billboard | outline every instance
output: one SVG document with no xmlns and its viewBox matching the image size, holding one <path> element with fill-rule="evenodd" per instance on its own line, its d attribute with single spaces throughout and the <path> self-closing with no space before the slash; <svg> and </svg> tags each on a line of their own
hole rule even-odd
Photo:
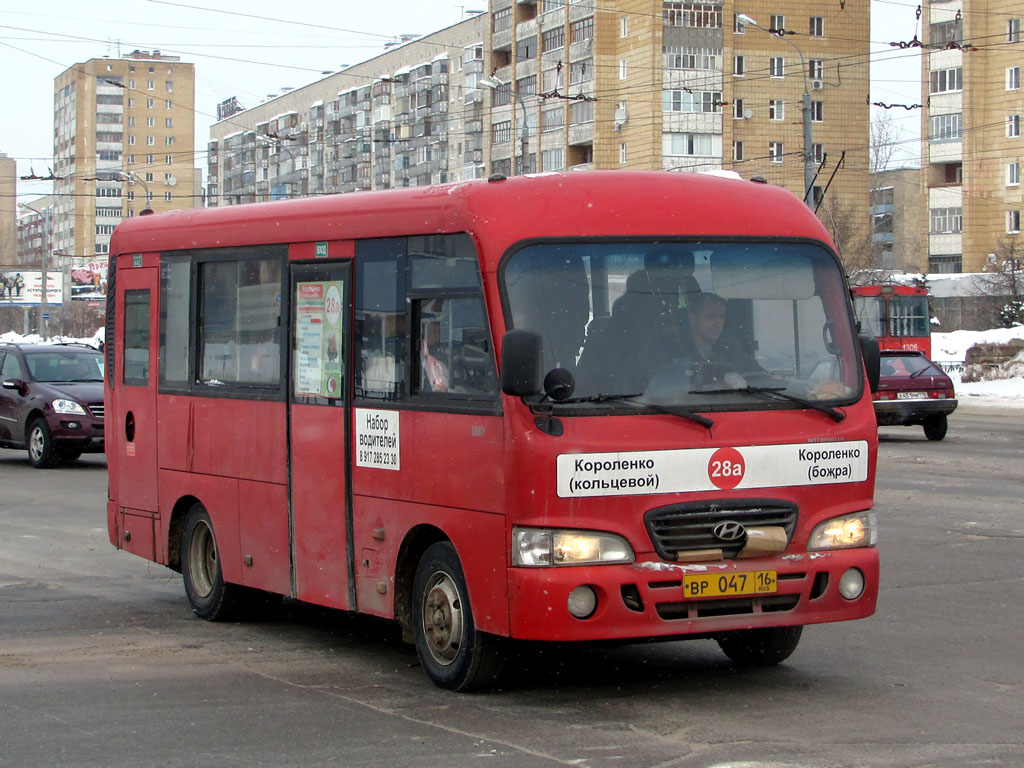
<svg viewBox="0 0 1024 768">
<path fill-rule="evenodd" d="M 0 270 L 0 306 L 33 306 L 41 304 L 41 297 L 42 273 L 38 271 L 32 271 L 16 269 Z M 47 287 L 46 300 L 48 305 L 58 305 L 63 303 L 63 275 L 61 271 L 47 271 Z"/>
<path fill-rule="evenodd" d="M 108 259 L 104 257 L 95 257 L 73 258 L 71 269 L 71 300 L 89 300 L 93 301 L 105 299 L 107 284 L 107 277 Z"/>
</svg>

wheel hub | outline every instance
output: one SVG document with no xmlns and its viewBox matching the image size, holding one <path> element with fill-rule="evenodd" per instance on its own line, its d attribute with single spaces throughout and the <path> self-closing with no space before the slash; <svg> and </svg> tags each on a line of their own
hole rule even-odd
<svg viewBox="0 0 1024 768">
<path fill-rule="evenodd" d="M 439 663 L 447 666 L 454 661 L 461 647 L 463 639 L 463 614 L 460 595 L 455 584 L 446 573 L 440 572 L 432 575 L 424 598 L 423 609 L 423 624 L 427 645 L 433 658 Z"/>
</svg>

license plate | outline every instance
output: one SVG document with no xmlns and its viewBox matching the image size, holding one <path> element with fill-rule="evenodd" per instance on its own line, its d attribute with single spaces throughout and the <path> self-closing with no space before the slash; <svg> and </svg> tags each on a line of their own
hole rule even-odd
<svg viewBox="0 0 1024 768">
<path fill-rule="evenodd" d="M 685 598 L 694 598 L 732 596 L 740 596 L 775 593 L 777 589 L 777 572 L 773 570 L 720 574 L 710 574 L 688 575 L 684 576 L 683 591 Z"/>
<path fill-rule="evenodd" d="M 925 399 L 927 396 L 926 392 L 914 391 L 903 391 L 897 393 L 897 399 Z"/>
</svg>

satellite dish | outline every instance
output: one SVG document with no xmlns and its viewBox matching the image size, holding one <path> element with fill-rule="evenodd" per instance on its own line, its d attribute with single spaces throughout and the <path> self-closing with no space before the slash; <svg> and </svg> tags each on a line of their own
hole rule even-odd
<svg viewBox="0 0 1024 768">
<path fill-rule="evenodd" d="M 165 182 L 168 186 L 176 186 L 177 182 L 177 178 L 174 175 L 168 176 Z"/>
<path fill-rule="evenodd" d="M 743 110 L 743 115 L 744 119 L 750 119 L 752 118 L 754 113 L 751 109 L 747 108 Z"/>
</svg>

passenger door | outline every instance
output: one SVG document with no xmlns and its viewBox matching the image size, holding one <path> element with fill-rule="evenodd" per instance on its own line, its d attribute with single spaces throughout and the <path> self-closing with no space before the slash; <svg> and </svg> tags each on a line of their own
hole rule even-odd
<svg viewBox="0 0 1024 768">
<path fill-rule="evenodd" d="M 293 571 L 293 594 L 299 599 L 341 609 L 355 609 L 351 577 L 354 565 L 350 551 L 352 532 L 348 446 L 349 372 L 350 262 L 326 262 L 291 265 L 291 332 L 289 359 L 289 465 L 290 525 Z"/>
</svg>

